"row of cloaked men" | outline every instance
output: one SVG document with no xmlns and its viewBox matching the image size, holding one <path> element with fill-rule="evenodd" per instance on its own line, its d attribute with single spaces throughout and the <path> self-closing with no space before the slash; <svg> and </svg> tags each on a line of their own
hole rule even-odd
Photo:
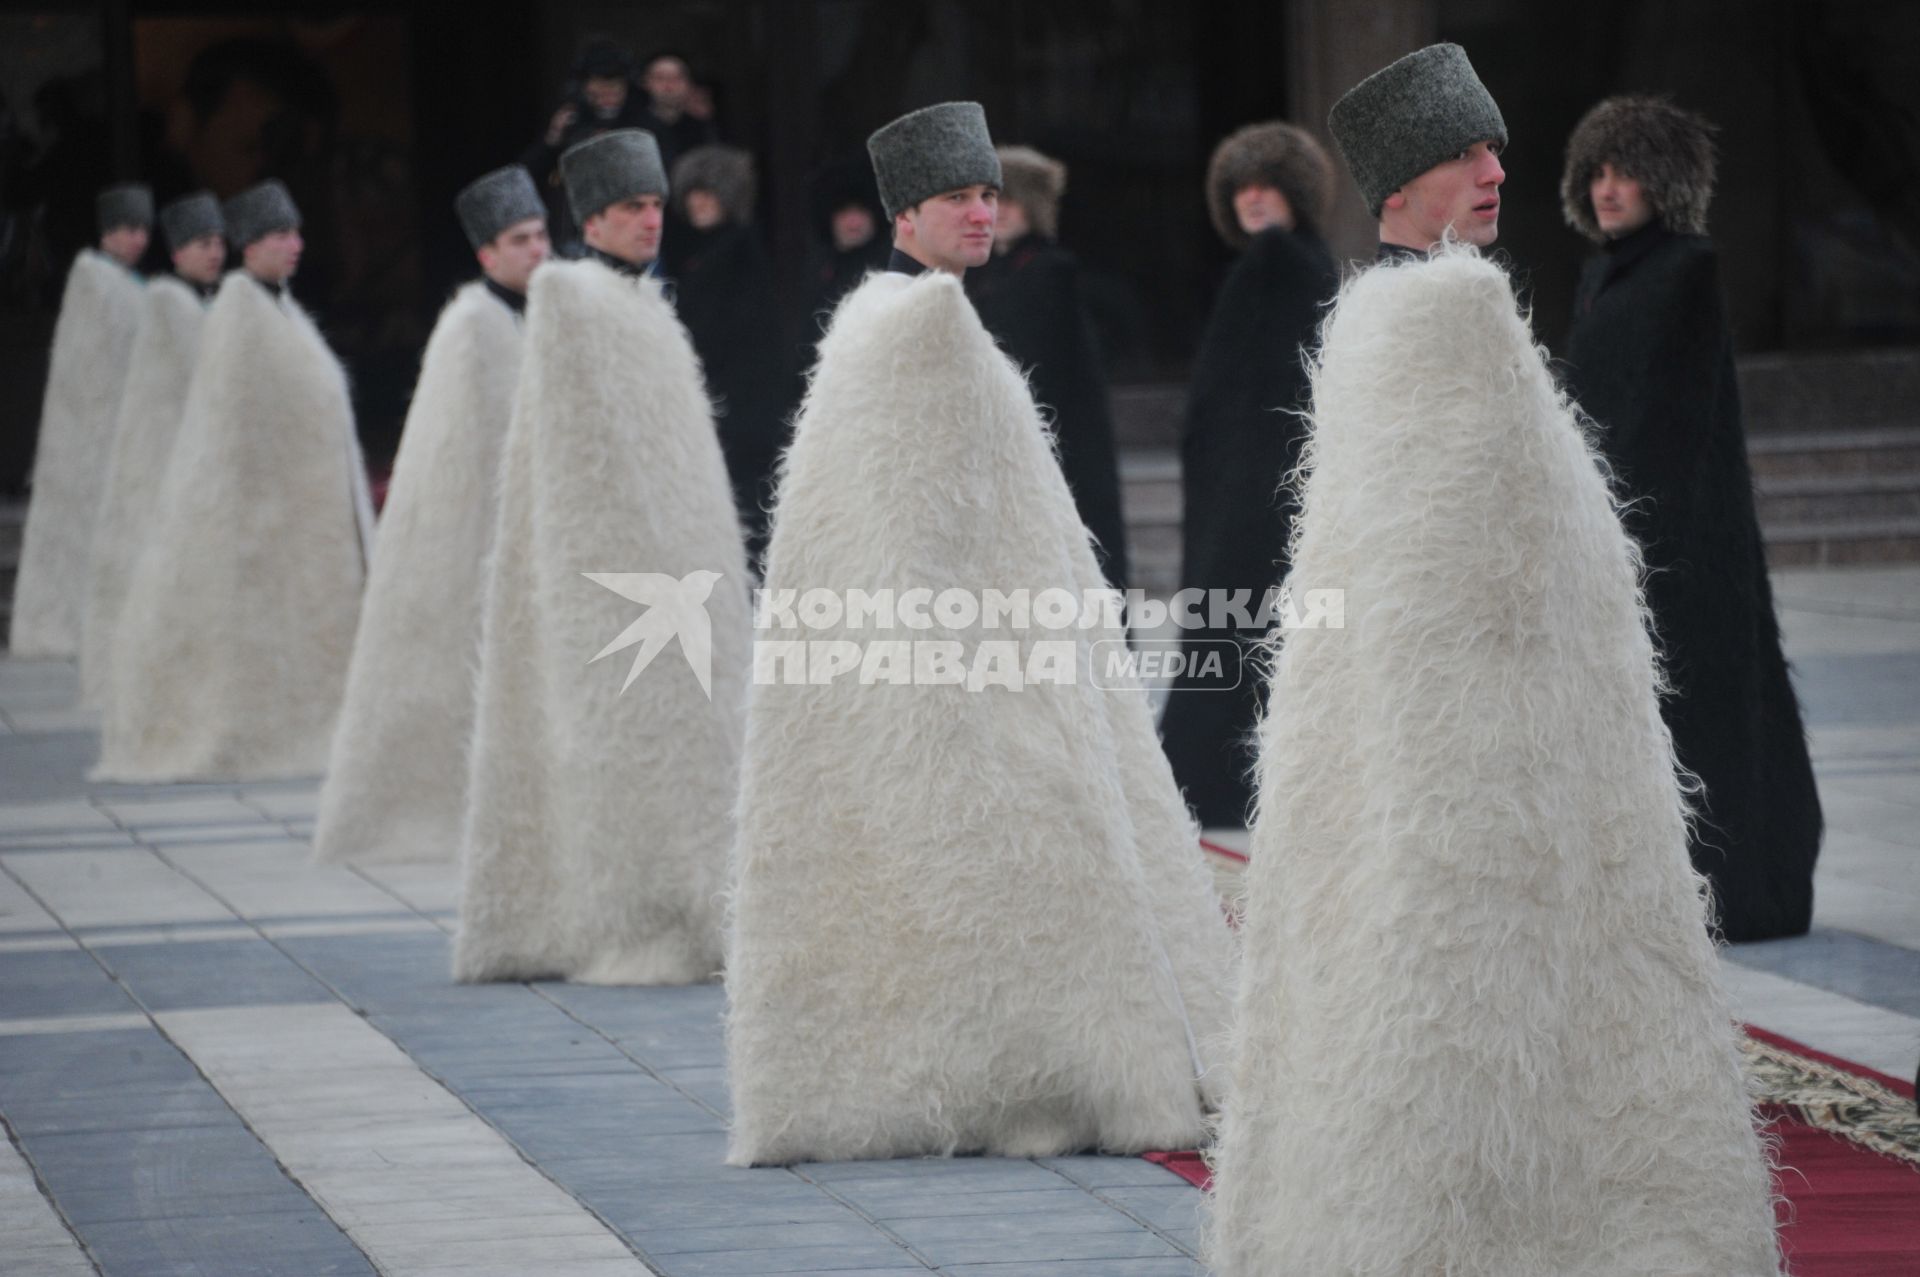
<svg viewBox="0 0 1920 1277">
<path fill-rule="evenodd" d="M 124 342 L 134 349 L 102 490 L 119 502 L 127 466 L 150 488 L 111 641 L 102 777 L 155 781 L 326 773 L 315 850 L 327 862 L 456 857 L 463 873 L 456 979 L 727 984 L 733 1163 L 1194 1147 L 1217 1133 L 1208 1253 L 1219 1272 L 1773 1273 L 1770 1191 L 1712 953 L 1628 541 L 1588 444 L 1535 347 L 1505 275 L 1467 248 L 1382 263 L 1349 282 L 1324 330 L 1293 580 L 1345 589 L 1344 628 L 1295 631 L 1278 652 L 1261 740 L 1261 806 L 1237 933 L 1220 905 L 1138 689 L 1094 686 L 1093 649 L 1125 636 L 1107 617 L 1042 632 L 981 610 L 935 609 L 906 633 L 864 627 L 855 608 L 789 604 L 804 592 L 1100 591 L 1102 577 L 1025 382 L 983 329 L 951 272 L 872 274 L 834 313 L 783 467 L 758 617 L 699 364 L 661 286 L 615 252 L 534 270 L 523 315 L 483 281 L 455 295 L 429 343 L 363 597 L 357 458 L 340 371 L 291 301 L 240 270 L 211 302 L 156 282 Z M 982 109 L 956 102 L 902 116 L 869 140 L 888 214 L 1000 177 Z M 1428 49 L 1361 82 L 1347 104 L 1388 152 L 1451 154 L 1449 130 L 1490 102 L 1462 56 Z M 665 189 L 646 135 L 605 135 L 562 165 L 580 221 Z M 470 187 L 460 209 L 477 248 L 539 213 L 525 176 L 506 170 Z M 1066 651 L 1050 674 L 981 678 L 976 657 Z M 142 353 L 173 327 L 173 396 L 146 389 Z M 962 676 L 934 675 L 926 643 L 961 653 Z M 227 223 L 243 250 L 254 230 L 249 193 Z"/>
</svg>

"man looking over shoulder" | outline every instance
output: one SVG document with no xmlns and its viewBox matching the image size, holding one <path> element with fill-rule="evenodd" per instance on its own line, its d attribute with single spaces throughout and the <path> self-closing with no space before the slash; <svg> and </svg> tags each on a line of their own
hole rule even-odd
<svg viewBox="0 0 1920 1277">
<path fill-rule="evenodd" d="M 887 156 L 889 163 L 876 163 L 875 172 L 884 206 L 893 211 L 893 249 L 887 270 L 912 276 L 934 269 L 962 278 L 968 268 L 985 265 L 992 253 L 1000 189 L 1000 165 L 990 149 L 982 154 L 972 128 L 985 126 L 968 113 L 943 106 L 912 113 L 877 131 L 869 145 L 876 156 Z M 916 193 L 930 189 L 937 193 L 915 198 Z"/>
<path fill-rule="evenodd" d="M 1409 54 L 1359 83 L 1335 103 L 1328 118 L 1331 132 L 1380 230 L 1379 259 L 1423 254 L 1450 236 L 1482 250 L 1497 240 L 1501 186 L 1506 176 L 1500 158 L 1509 137 L 1499 107 L 1474 71 L 1462 47 L 1443 42 Z"/>
</svg>

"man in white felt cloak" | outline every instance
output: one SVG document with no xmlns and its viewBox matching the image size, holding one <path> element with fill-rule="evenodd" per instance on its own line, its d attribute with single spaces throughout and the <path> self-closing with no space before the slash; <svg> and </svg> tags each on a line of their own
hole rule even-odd
<svg viewBox="0 0 1920 1277">
<path fill-rule="evenodd" d="M 1086 630 L 985 613 L 988 591 L 1093 603 L 1110 595 L 1034 401 L 965 298 L 960 275 L 990 255 L 1000 167 L 979 105 L 953 102 L 909 114 L 875 133 L 868 144 L 896 240 L 892 261 L 840 304 L 825 338 L 777 499 L 748 736 L 728 952 L 729 1060 L 734 1116 L 729 1162 L 751 1164 L 978 1152 L 1011 1156 L 1189 1147 L 1203 1136 L 1208 1040 L 1224 1029 L 1231 958 L 1228 930 L 1140 690 L 1096 686 L 1088 674 L 1097 647 L 1125 649 L 1118 618 L 1097 612 Z M 790 604 L 814 592 L 849 601 L 853 590 L 899 599 L 904 628 L 875 628 L 838 609 Z"/>
<path fill-rule="evenodd" d="M 460 192 L 455 209 L 481 266 L 482 278 L 461 288 L 442 313 L 427 346 L 393 471 L 349 670 L 345 703 L 335 735 L 313 841 L 315 858 L 322 861 L 450 860 L 457 854 L 463 816 L 486 559 L 494 528 L 498 472 L 522 356 L 526 289 L 549 250 L 545 207 L 526 169 L 513 165 L 485 174 Z"/>
<path fill-rule="evenodd" d="M 751 622 L 744 546 L 698 360 L 655 274 L 668 183 L 653 136 L 631 128 L 595 136 L 561 155 L 561 175 L 590 252 L 586 260 L 548 262 L 531 280 L 525 354 L 505 450 L 493 555 L 487 575 L 475 721 L 462 848 L 463 889 L 452 971 L 462 981 L 556 978 L 606 984 L 673 984 L 711 980 L 721 969 L 721 907 L 743 722 Z"/>
<path fill-rule="evenodd" d="M 113 635 L 135 562 L 148 541 L 159 477 L 164 473 L 181 420 L 206 314 L 226 263 L 225 225 L 217 197 L 203 191 L 177 199 L 160 210 L 159 219 L 174 270 L 149 279 L 105 467 L 102 495 L 95 522 L 84 611 L 79 668 L 83 698 L 97 708 L 104 699 Z"/>
<path fill-rule="evenodd" d="M 177 437 L 155 495 L 147 545 L 136 560 L 111 645 L 98 779 L 147 782 L 310 776 L 322 771 L 341 699 L 372 535 L 371 505 L 344 373 L 310 318 L 291 298 L 288 286 L 303 250 L 299 212 L 285 186 L 271 179 L 241 193 L 223 208 L 230 243 L 242 253 L 243 267 L 226 276 L 207 315 Z"/>
<path fill-rule="evenodd" d="M 1436 45 L 1388 66 L 1335 104 L 1331 128 L 1389 242 L 1405 247 L 1348 284 L 1328 322 L 1316 367 L 1306 486 L 1290 580 L 1294 588 L 1343 588 L 1344 626 L 1285 635 L 1261 732 L 1260 799 L 1246 889 L 1245 952 L 1207 1246 L 1221 1276 L 1459 1273 L 1604 1277 L 1750 1277 L 1777 1272 L 1768 1168 L 1755 1131 L 1706 919 L 1704 884 L 1688 863 L 1685 802 L 1657 701 L 1660 676 L 1638 589 L 1639 562 L 1574 408 L 1562 399 L 1503 273 L 1469 245 L 1491 242 L 1497 221 L 1481 217 L 1489 146 L 1506 137 L 1498 110 L 1458 46 Z"/>
<path fill-rule="evenodd" d="M 130 353 L 141 318 L 143 284 L 135 268 L 148 245 L 153 214 L 152 194 L 144 184 L 124 183 L 105 188 L 96 198 L 100 248 L 80 251 L 70 269 L 54 334 L 11 615 L 10 650 L 20 657 L 76 657 L 79 653 L 92 539 Z"/>
</svg>

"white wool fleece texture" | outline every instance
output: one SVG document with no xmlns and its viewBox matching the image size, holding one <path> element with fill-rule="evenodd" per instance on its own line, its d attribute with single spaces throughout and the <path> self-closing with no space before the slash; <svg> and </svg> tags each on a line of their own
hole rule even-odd
<svg viewBox="0 0 1920 1277">
<path fill-rule="evenodd" d="M 749 720 L 729 935 L 729 1066 L 735 1113 L 729 1162 L 747 1164 L 977 1152 L 1013 1156 L 1190 1146 L 1202 1136 L 1204 1098 L 1186 1018 L 1202 1054 L 1225 1024 L 1232 943 L 1141 693 L 1095 689 L 1087 677 L 1091 644 L 1120 632 L 1098 628 L 1064 634 L 1075 646 L 1078 682 L 1011 689 L 889 684 L 755 685 Z M 770 591 L 1098 589 L 1103 580 L 1038 412 L 1016 368 L 994 345 L 953 277 L 876 274 L 835 313 L 784 469 L 767 562 Z M 1023 654 L 1057 630 L 800 628 L 797 616 L 760 631 L 762 640 L 898 640 L 1017 641 Z"/>
<path fill-rule="evenodd" d="M 148 283 L 109 451 L 93 537 L 79 666 L 83 698 L 96 709 L 104 703 L 112 642 L 136 560 L 149 540 L 156 498 L 181 421 L 208 307 L 195 290 L 175 276 L 162 276 Z"/>
<path fill-rule="evenodd" d="M 428 343 L 390 481 L 314 835 L 314 855 L 318 861 L 372 863 L 405 860 L 451 860 L 458 854 L 482 615 L 483 567 L 494 530 L 497 475 L 522 357 L 522 325 L 512 311 L 478 282 L 461 288 L 444 310 Z"/>
<path fill-rule="evenodd" d="M 1208 1237 L 1210 1263 L 1222 1277 L 1454 1274 L 1577 1277 L 1755 1277 L 1777 1271 L 1768 1167 L 1752 1119 L 1708 929 L 1703 880 L 1689 866 L 1682 790 L 1657 702 L 1658 672 L 1637 586 L 1638 560 L 1574 410 L 1560 396 L 1502 272 L 1467 249 L 1365 271 L 1347 286 L 1324 331 L 1291 580 L 1300 588 L 1345 588 L 1345 628 L 1291 632 L 1280 653 L 1261 734 L 1260 801 L 1246 886 L 1245 953 Z"/>
<path fill-rule="evenodd" d="M 238 271 L 227 276 L 208 314 L 182 420 L 111 644 L 101 757 L 94 779 L 139 782 L 315 776 L 322 770 L 341 699 L 364 578 L 362 512 L 368 488 L 343 371 L 312 322 L 290 298 L 277 298 Z"/>
<path fill-rule="evenodd" d="M 533 276 L 527 320 L 528 343 L 501 470 L 498 519 L 488 580 L 462 859 L 464 886 L 453 964 L 455 978 L 468 981 L 561 977 L 589 984 L 674 984 L 711 980 L 721 967 L 721 905 L 743 721 L 751 622 L 744 547 L 701 373 L 689 339 L 655 281 L 624 278 L 596 261 L 549 263 Z M 623 694 L 636 646 L 589 663 L 647 609 L 582 575 L 650 573 L 679 580 L 701 571 L 719 575 L 704 603 L 711 631 L 711 699 L 699 686 L 679 637 L 659 651 Z"/>
<path fill-rule="evenodd" d="M 89 249 L 78 254 L 69 273 L 55 329 L 11 617 L 10 650 L 16 656 L 74 658 L 79 652 L 96 515 L 132 346 L 141 318 L 143 288 L 139 278 L 106 255 Z"/>
</svg>

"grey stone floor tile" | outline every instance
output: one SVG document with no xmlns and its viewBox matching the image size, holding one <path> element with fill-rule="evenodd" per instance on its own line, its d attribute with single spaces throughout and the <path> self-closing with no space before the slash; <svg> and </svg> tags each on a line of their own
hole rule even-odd
<svg viewBox="0 0 1920 1277">
<path fill-rule="evenodd" d="M 1030 1262 L 967 1264 L 943 1267 L 940 1272 L 958 1277 L 1204 1277 L 1204 1271 L 1191 1259 L 1168 1258 L 1164 1259 L 1103 1259 L 1057 1262 Z"/>
<path fill-rule="evenodd" d="M 814 1222 L 741 1222 L 737 1225 L 656 1229 L 647 1231 L 639 1241 L 650 1255 L 661 1256 L 712 1251 L 739 1251 L 759 1249 L 817 1248 L 839 1246 L 855 1247 L 873 1242 L 877 1234 L 873 1227 L 850 1212 L 843 1212 L 843 1220 Z"/>
<path fill-rule="evenodd" d="M 136 1220 L 86 1225 L 82 1234 L 110 1277 L 159 1277 L 176 1273 L 196 1277 L 330 1277 L 348 1274 L 374 1274 L 374 1267 L 332 1221 L 316 1209 L 281 1213 Z"/>
<path fill-rule="evenodd" d="M 1071 1184 L 1052 1189 L 1023 1189 L 1007 1191 L 947 1191 L 912 1182 L 896 1184 L 835 1185 L 836 1190 L 856 1203 L 860 1209 L 878 1220 L 979 1216 L 1006 1216 L 1071 1210 L 1092 1199 L 1087 1191 Z"/>
<path fill-rule="evenodd" d="M 908 1237 L 909 1241 L 920 1254 L 939 1267 L 981 1263 L 1044 1262 L 1172 1257 L 1182 1254 L 1174 1245 L 1136 1226 L 1099 1231 L 1072 1230 L 1056 1233 L 1033 1231 L 995 1235 L 984 1233 L 973 1237 L 923 1241 Z"/>
<path fill-rule="evenodd" d="M 909 1253 L 877 1236 L 874 1241 L 852 1246 L 800 1247 L 730 1251 L 714 1251 L 654 1257 L 654 1262 L 672 1277 L 761 1277 L 771 1274 L 814 1272 L 843 1272 L 851 1269 L 892 1267 L 902 1271 L 926 1271 Z"/>
<path fill-rule="evenodd" d="M 47 1100 L 110 1091 L 130 1092 L 164 1090 L 201 1080 L 189 1061 L 150 1025 L 144 1028 L 93 1032 L 0 1035 L 0 1108 L 24 1098 Z M 16 955 L 7 955 L 8 967 Z"/>
<path fill-rule="evenodd" d="M 1158 1228 L 1169 1230 L 1191 1230 L 1197 1226 L 1205 1194 L 1189 1184 L 1180 1183 L 1165 1187 L 1122 1187 L 1101 1189 L 1101 1196 Z"/>
<path fill-rule="evenodd" d="M 887 1222 L 888 1229 L 916 1248 L 932 1256 L 941 1247 L 956 1242 L 993 1242 L 1062 1237 L 1074 1238 L 1093 1234 L 1141 1231 L 1139 1224 L 1121 1212 L 1085 1194 L 1078 1203 L 1059 1205 L 1054 1211 L 991 1215 L 897 1218 Z"/>
<path fill-rule="evenodd" d="M 203 1081 L 183 1082 L 163 1090 L 132 1092 L 110 1089 L 94 1095 L 45 1099 L 28 1096 L 5 1104 L 0 1113 L 22 1137 L 101 1132 L 128 1132 L 226 1125 L 237 1120 L 228 1105 Z"/>
<path fill-rule="evenodd" d="M 288 1179 L 272 1157 L 236 1119 L 219 1126 L 172 1129 L 22 1136 L 21 1145 L 67 1215 L 76 1222 L 179 1217 L 217 1213 L 252 1214 L 264 1209 L 291 1210 L 311 1205 L 305 1193 Z M 242 1201 L 246 1206 L 221 1212 L 214 1207 Z"/>
<path fill-rule="evenodd" d="M 1847 932 L 1818 928 L 1805 937 L 1727 947 L 1726 960 L 1757 970 L 1764 970 L 1865 1003 L 1920 1017 L 1920 952 Z"/>
<path fill-rule="evenodd" d="M 1042 1165 L 1085 1187 L 1100 1188 L 1130 1186 L 1159 1187 L 1181 1183 L 1180 1179 L 1164 1168 L 1136 1157 L 1090 1155 L 1041 1159 Z"/>
<path fill-rule="evenodd" d="M 115 946 L 101 949 L 101 957 L 148 1008 L 159 1011 L 228 1006 L 274 1005 L 331 1001 L 334 995 L 265 940 L 254 938 L 231 941 Z"/>
<path fill-rule="evenodd" d="M 139 1008 L 87 952 L 75 949 L 5 954 L 5 978 L 0 980 L 0 1019 L 36 1018 L 67 1015 L 87 1015 L 137 1012 Z"/>
</svg>

